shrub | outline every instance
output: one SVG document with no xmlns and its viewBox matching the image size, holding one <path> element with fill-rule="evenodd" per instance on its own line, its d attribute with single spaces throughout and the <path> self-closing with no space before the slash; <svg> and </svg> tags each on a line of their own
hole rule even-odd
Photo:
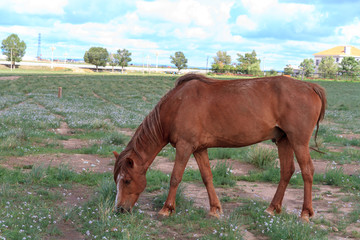
<svg viewBox="0 0 360 240">
<path fill-rule="evenodd" d="M 253 147 L 249 150 L 247 158 L 250 163 L 262 169 L 266 169 L 266 168 L 275 166 L 275 161 L 277 157 L 277 153 L 273 150 L 268 148 L 261 147 L 255 146 L 257 147 Z"/>
</svg>

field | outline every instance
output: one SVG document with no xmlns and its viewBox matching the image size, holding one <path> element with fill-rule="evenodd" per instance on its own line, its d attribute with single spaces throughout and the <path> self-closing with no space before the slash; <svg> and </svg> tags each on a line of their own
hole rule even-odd
<svg viewBox="0 0 360 240">
<path fill-rule="evenodd" d="M 323 154 L 312 152 L 315 168 L 313 195 L 313 205 L 316 212 L 310 223 L 302 223 L 299 219 L 303 198 L 303 183 L 298 165 L 285 195 L 282 213 L 273 217 L 266 215 L 264 211 L 274 195 L 280 177 L 276 147 L 271 141 L 240 149 L 213 149 L 209 151 L 216 189 L 224 209 L 224 216 L 218 220 L 207 216 L 209 206 L 207 194 L 194 159 L 190 159 L 177 195 L 177 212 L 168 218 L 158 218 L 157 213 L 165 200 L 176 150 L 167 145 L 160 153 L 147 173 L 147 186 L 132 214 L 114 214 L 113 207 L 116 192 L 112 174 L 114 159 L 112 151 L 121 152 L 139 124 L 164 94 L 174 86 L 176 76 L 154 75 L 88 74 L 54 73 L 45 71 L 41 73 L 29 72 L 11 73 L 0 70 L 0 239 L 329 239 L 360 238 L 360 82 L 346 82 L 322 81 L 316 82 L 326 88 L 328 96 L 328 108 L 325 119 L 320 125 L 318 144 Z M 62 87 L 63 97 L 57 98 L 58 87 Z"/>
</svg>

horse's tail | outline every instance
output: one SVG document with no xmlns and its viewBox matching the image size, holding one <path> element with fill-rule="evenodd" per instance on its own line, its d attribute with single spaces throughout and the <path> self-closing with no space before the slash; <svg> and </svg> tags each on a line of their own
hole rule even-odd
<svg viewBox="0 0 360 240">
<path fill-rule="evenodd" d="M 315 133 L 314 141 L 315 141 L 316 148 L 318 148 L 318 145 L 316 141 L 319 127 L 319 122 L 324 119 L 327 102 L 326 93 L 325 89 L 317 84 L 312 84 L 312 87 L 314 91 L 319 97 L 321 101 L 322 105 L 321 104 L 321 109 L 317 122 L 316 126 L 317 126 Z M 312 148 L 312 149 L 321 153 L 324 153 L 316 149 Z"/>
</svg>

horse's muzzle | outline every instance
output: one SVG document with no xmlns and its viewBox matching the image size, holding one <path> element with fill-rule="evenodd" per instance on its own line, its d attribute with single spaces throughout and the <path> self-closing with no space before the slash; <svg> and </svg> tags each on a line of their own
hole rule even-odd
<svg viewBox="0 0 360 240">
<path fill-rule="evenodd" d="M 129 209 L 125 209 L 125 208 L 118 206 L 120 207 L 115 207 L 115 212 L 118 213 L 130 213 L 131 212 L 131 208 Z"/>
</svg>

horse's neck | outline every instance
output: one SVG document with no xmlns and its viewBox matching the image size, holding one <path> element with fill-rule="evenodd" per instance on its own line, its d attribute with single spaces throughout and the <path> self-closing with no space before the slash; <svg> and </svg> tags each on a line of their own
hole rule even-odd
<svg viewBox="0 0 360 240">
<path fill-rule="evenodd" d="M 142 159 L 142 164 L 145 170 L 147 170 L 153 162 L 155 158 L 157 155 L 167 143 L 165 141 L 157 144 L 154 143 L 145 145 L 147 147 L 140 150 L 138 150 L 138 151 Z"/>
</svg>

